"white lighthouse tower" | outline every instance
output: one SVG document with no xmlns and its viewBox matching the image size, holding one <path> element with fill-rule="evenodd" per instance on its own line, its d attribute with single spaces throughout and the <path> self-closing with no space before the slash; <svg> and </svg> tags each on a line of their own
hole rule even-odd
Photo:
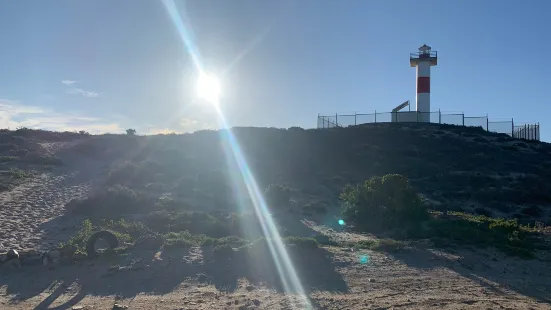
<svg viewBox="0 0 551 310">
<path fill-rule="evenodd" d="M 431 51 L 431 46 L 424 45 L 419 48 L 419 52 L 410 54 L 410 63 L 411 67 L 417 67 L 417 85 L 416 106 L 416 110 L 418 112 L 418 122 L 430 122 L 430 67 L 437 65 L 437 51 Z"/>
</svg>

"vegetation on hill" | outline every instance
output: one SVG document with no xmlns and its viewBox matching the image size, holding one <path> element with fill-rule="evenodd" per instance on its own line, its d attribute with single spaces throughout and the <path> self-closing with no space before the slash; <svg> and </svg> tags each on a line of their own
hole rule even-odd
<svg viewBox="0 0 551 310">
<path fill-rule="evenodd" d="M 431 239 L 436 246 L 448 246 L 453 244 L 472 245 L 482 247 L 492 246 L 510 254 L 525 257 L 532 257 L 535 249 L 544 247 L 541 233 L 544 225 L 538 224 L 533 226 L 521 225 L 514 219 L 495 218 L 459 212 L 447 212 L 429 211 L 426 205 L 421 198 L 409 184 L 406 178 L 400 175 L 386 175 L 381 178 L 377 177 L 372 178 L 357 186 L 346 186 L 340 196 L 343 201 L 342 213 L 346 223 L 352 224 L 353 229 L 365 232 L 369 232 L 400 239 Z M 381 244 L 369 244 L 375 248 Z"/>
<path fill-rule="evenodd" d="M 484 215 L 510 218 L 515 217 L 522 223 L 537 221 L 548 222 L 551 216 L 547 207 L 551 204 L 551 145 L 541 142 L 517 140 L 504 135 L 490 133 L 478 128 L 432 124 L 371 124 L 357 127 L 314 130 L 259 128 L 236 128 L 232 130 L 247 158 L 247 163 L 261 188 L 267 188 L 273 184 L 280 187 L 275 199 L 286 199 L 283 194 L 294 200 L 297 196 L 312 197 L 331 205 L 345 184 L 356 184 L 377 175 L 396 174 L 407 176 L 412 187 L 425 199 L 432 210 L 470 212 Z M 238 169 L 230 158 L 230 145 L 219 132 L 207 130 L 183 135 L 134 136 L 120 135 L 91 136 L 74 148 L 82 155 L 113 160 L 108 177 L 111 185 L 120 184 L 137 191 L 157 190 L 167 192 L 181 199 L 190 199 L 219 208 L 236 208 L 240 199 L 247 200 L 248 192 Z M 304 206 L 311 201 L 298 201 Z"/>
<path fill-rule="evenodd" d="M 339 197 L 344 201 L 343 214 L 346 222 L 357 229 L 401 240 L 430 238 L 437 246 L 455 243 L 485 246 L 491 245 L 511 253 L 528 256 L 539 246 L 537 222 L 549 224 L 551 220 L 551 146 L 546 143 L 518 140 L 502 135 L 490 133 L 478 128 L 432 124 L 372 124 L 353 127 L 318 130 L 259 128 L 233 128 L 233 133 L 259 186 L 264 192 L 267 204 L 276 221 L 280 213 L 332 217 L 340 204 Z M 17 131 L 0 131 L 0 166 L 6 167 L 0 176 L 15 181 L 33 176 L 31 168 L 38 165 L 61 165 L 60 161 L 44 152 L 44 143 L 75 141 L 72 151 L 80 158 L 88 157 L 106 162 L 105 186 L 93 196 L 67 204 L 67 210 L 92 218 L 95 227 L 100 227 L 99 219 L 117 220 L 128 214 L 139 215 L 139 222 L 146 227 L 140 234 L 162 235 L 167 244 L 201 244 L 205 240 L 234 236 L 251 241 L 261 236 L 258 220 L 251 214 L 250 188 L 243 181 L 241 169 L 234 162 L 230 143 L 219 132 L 210 130 L 180 135 L 137 136 L 133 130 L 127 134 L 94 136 L 86 133 L 52 133 L 21 128 Z M 136 238 L 119 225 L 109 228 L 123 234 L 123 239 Z M 254 232 L 244 232 L 245 221 Z"/>
</svg>

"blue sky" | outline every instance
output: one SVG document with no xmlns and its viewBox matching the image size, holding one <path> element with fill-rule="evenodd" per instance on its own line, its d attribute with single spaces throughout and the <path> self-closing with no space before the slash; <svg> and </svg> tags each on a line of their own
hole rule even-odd
<svg viewBox="0 0 551 310">
<path fill-rule="evenodd" d="M 460 111 L 473 116 L 489 114 L 491 120 L 513 118 L 518 122 L 541 122 L 543 140 L 551 141 L 551 109 L 548 102 L 551 97 L 551 38 L 548 34 L 551 24 L 548 20 L 551 1 L 539 1 L 463 1 L 287 0 L 269 1 L 247 0 L 217 1 L 176 1 L 188 27 L 192 28 L 196 45 L 208 70 L 222 75 L 223 110 L 230 124 L 235 126 L 316 127 L 316 113 L 388 111 L 405 100 L 415 101 L 415 69 L 409 67 L 409 53 L 426 43 L 439 53 L 439 65 L 432 70 L 431 110 Z M 122 132 L 126 128 L 136 128 L 139 133 L 183 132 L 216 127 L 216 115 L 212 108 L 196 98 L 194 67 L 177 31 L 161 1 L 110 0 L 78 1 L 0 1 L 0 127 L 22 126 L 61 130 L 88 130 L 92 132 Z"/>
</svg>

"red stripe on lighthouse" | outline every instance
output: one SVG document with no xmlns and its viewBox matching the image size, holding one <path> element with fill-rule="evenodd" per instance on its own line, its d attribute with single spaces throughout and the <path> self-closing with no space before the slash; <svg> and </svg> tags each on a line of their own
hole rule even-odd
<svg viewBox="0 0 551 310">
<path fill-rule="evenodd" d="M 417 84 L 417 93 L 430 93 L 430 77 L 418 77 Z"/>
</svg>

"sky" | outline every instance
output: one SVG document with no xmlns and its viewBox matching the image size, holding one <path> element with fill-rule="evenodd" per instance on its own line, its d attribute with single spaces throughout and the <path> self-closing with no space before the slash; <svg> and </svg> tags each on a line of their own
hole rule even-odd
<svg viewBox="0 0 551 310">
<path fill-rule="evenodd" d="M 318 114 L 386 112 L 406 100 L 415 101 L 416 72 L 409 64 L 409 55 L 425 43 L 438 52 L 438 64 L 431 72 L 431 110 L 447 112 L 463 112 L 468 116 L 489 116 L 490 120 L 505 120 L 514 118 L 515 122 L 540 122 L 542 140 L 551 141 L 551 70 L 550 1 L 471 0 L 451 1 L 357 0 L 290 0 L 266 1 L 254 0 L 176 1 L 176 5 L 205 69 L 220 77 L 222 86 L 221 108 L 230 126 L 291 127 L 316 128 Z M 127 128 L 135 128 L 139 134 L 177 133 L 218 128 L 217 115 L 213 107 L 197 97 L 195 86 L 198 73 L 179 33 L 161 0 L 94 0 L 64 1 L 0 0 L 0 128 L 30 127 L 57 130 L 85 130 L 92 133 L 123 132 Z"/>
</svg>

